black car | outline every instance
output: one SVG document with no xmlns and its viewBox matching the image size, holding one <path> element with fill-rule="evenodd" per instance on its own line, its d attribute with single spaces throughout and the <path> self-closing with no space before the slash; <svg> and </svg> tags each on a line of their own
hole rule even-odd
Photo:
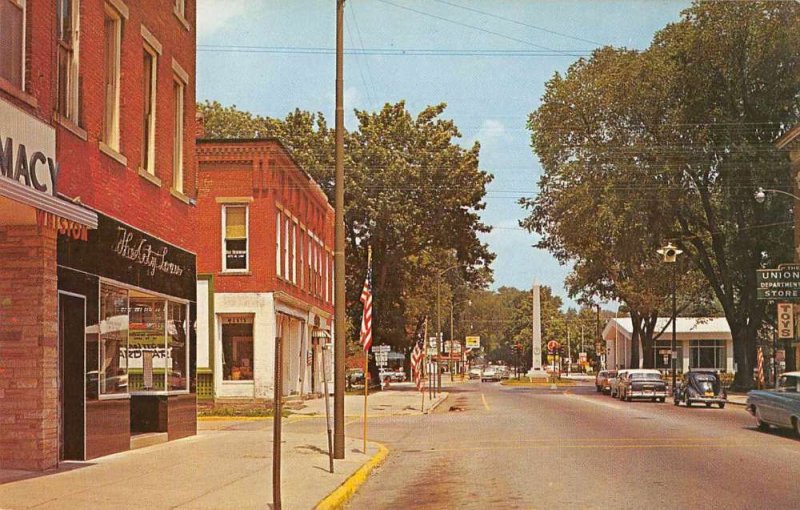
<svg viewBox="0 0 800 510">
<path fill-rule="evenodd" d="M 682 401 L 687 407 L 691 407 L 693 403 L 704 404 L 709 407 L 716 403 L 720 408 L 724 408 L 727 402 L 725 390 L 722 388 L 720 380 L 717 374 L 711 371 L 691 371 L 683 375 L 683 381 L 676 388 L 673 397 L 674 405 L 679 405 Z"/>
</svg>

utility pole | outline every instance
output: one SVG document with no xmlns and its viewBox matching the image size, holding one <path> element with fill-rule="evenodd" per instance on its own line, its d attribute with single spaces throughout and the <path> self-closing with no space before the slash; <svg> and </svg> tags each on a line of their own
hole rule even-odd
<svg viewBox="0 0 800 510">
<path fill-rule="evenodd" d="M 345 243 L 344 220 L 344 144 L 343 67 L 343 29 L 345 0 L 337 0 L 336 25 L 335 139 L 335 244 L 334 251 L 335 273 L 335 310 L 334 397 L 334 458 L 345 459 L 344 398 L 346 344 L 345 283 Z M 365 385 L 366 383 L 366 366 L 365 368 Z"/>
</svg>

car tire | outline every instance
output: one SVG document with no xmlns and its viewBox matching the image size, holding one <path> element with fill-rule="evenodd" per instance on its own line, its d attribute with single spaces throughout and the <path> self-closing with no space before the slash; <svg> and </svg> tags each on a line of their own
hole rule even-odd
<svg viewBox="0 0 800 510">
<path fill-rule="evenodd" d="M 596 390 L 597 392 L 601 392 L 602 391 L 600 386 L 596 386 Z"/>
<path fill-rule="evenodd" d="M 754 415 L 756 419 L 757 425 L 758 430 L 762 431 L 766 431 L 770 428 L 769 424 L 762 420 L 760 416 L 760 413 L 757 407 L 753 410 Z"/>
<path fill-rule="evenodd" d="M 794 417 L 796 418 L 793 418 L 792 422 L 794 426 L 794 431 L 797 436 L 800 436 L 800 418 Z"/>
<path fill-rule="evenodd" d="M 674 396 L 673 401 L 674 406 L 679 406 L 679 402 L 680 403 L 677 397 L 675 397 Z"/>
<path fill-rule="evenodd" d="M 631 396 L 626 394 L 625 397 L 624 397 L 627 402 L 632 402 L 632 398 Z"/>
<path fill-rule="evenodd" d="M 658 398 L 658 402 L 660 403 L 664 403 L 666 399 L 666 397 L 660 397 L 662 398 Z"/>
<path fill-rule="evenodd" d="M 724 409 L 725 405 L 725 403 L 723 402 L 721 402 L 718 404 L 720 409 Z"/>
<path fill-rule="evenodd" d="M 692 403 L 690 399 L 686 398 L 685 401 L 686 408 L 687 407 L 691 407 L 692 405 Z"/>
<path fill-rule="evenodd" d="M 707 408 L 710 408 L 712 405 L 712 403 L 708 402 L 705 404 Z"/>
</svg>

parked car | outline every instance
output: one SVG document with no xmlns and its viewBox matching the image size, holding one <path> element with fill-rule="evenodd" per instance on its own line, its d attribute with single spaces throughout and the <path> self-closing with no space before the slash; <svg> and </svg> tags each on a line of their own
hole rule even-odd
<svg viewBox="0 0 800 510">
<path fill-rule="evenodd" d="M 651 399 L 654 403 L 657 399 L 660 403 L 665 401 L 667 394 L 666 382 L 663 379 L 661 374 L 658 370 L 650 369 L 633 369 L 626 372 L 626 376 L 621 381 L 618 391 L 620 400 L 624 400 L 629 402 L 635 399 Z"/>
<path fill-rule="evenodd" d="M 481 368 L 473 368 L 469 370 L 469 379 L 479 379 L 481 378 L 482 370 Z"/>
<path fill-rule="evenodd" d="M 601 370 L 596 376 L 595 383 L 597 393 L 598 392 L 603 392 L 610 391 L 610 378 L 616 377 L 616 370 Z"/>
<path fill-rule="evenodd" d="M 746 407 L 749 412 L 756 418 L 759 430 L 767 430 L 772 426 L 793 429 L 800 437 L 800 371 L 784 373 L 779 380 L 778 388 L 774 390 L 753 390 L 748 393 Z"/>
<path fill-rule="evenodd" d="M 614 378 L 609 380 L 610 388 L 609 395 L 614 398 L 619 398 L 619 392 L 620 386 L 626 375 L 629 370 L 619 370 Z"/>
<path fill-rule="evenodd" d="M 481 382 L 494 381 L 500 381 L 500 376 L 496 370 L 492 367 L 484 369 L 481 375 Z"/>
<path fill-rule="evenodd" d="M 727 402 L 725 390 L 722 388 L 720 379 L 715 371 L 694 370 L 684 374 L 683 380 L 677 384 L 673 397 L 673 402 L 676 406 L 682 402 L 688 407 L 695 403 L 701 403 L 709 407 L 716 403 L 722 410 Z"/>
</svg>

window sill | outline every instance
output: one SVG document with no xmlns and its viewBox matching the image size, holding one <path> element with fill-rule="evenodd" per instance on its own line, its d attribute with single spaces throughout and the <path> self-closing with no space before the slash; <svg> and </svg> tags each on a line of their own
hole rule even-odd
<svg viewBox="0 0 800 510">
<path fill-rule="evenodd" d="M 252 274 L 250 270 L 223 270 L 218 273 L 219 276 L 248 276 Z"/>
<path fill-rule="evenodd" d="M 0 78 L 0 90 L 25 103 L 34 108 L 38 108 L 38 103 L 37 99 L 3 78 Z"/>
<path fill-rule="evenodd" d="M 249 379 L 251 380 L 223 380 L 222 383 L 224 385 L 236 385 L 249 384 L 253 384 L 255 380 Z"/>
<path fill-rule="evenodd" d="M 53 120 L 76 136 L 82 140 L 87 142 L 87 132 L 82 128 L 71 120 L 63 116 L 57 112 L 54 112 L 53 116 Z"/>
<path fill-rule="evenodd" d="M 116 150 L 112 148 L 102 141 L 99 141 L 99 147 L 100 151 L 114 160 L 120 164 L 127 167 L 127 158 Z"/>
<path fill-rule="evenodd" d="M 193 205 L 192 201 L 193 200 L 182 192 L 174 188 L 171 188 L 170 191 L 171 195 L 182 202 L 189 205 Z"/>
<path fill-rule="evenodd" d="M 190 393 L 188 389 L 184 389 L 182 390 L 141 390 L 133 391 L 129 394 L 132 396 L 168 396 L 189 394 Z"/>
<path fill-rule="evenodd" d="M 156 186 L 161 187 L 161 179 L 160 179 L 143 168 L 139 168 L 138 173 L 143 178 L 148 182 Z"/>
<path fill-rule="evenodd" d="M 177 9 L 173 9 L 173 13 L 175 16 L 179 21 L 184 28 L 185 30 L 190 31 L 191 29 L 190 25 L 188 21 L 183 14 L 181 14 Z"/>
</svg>

